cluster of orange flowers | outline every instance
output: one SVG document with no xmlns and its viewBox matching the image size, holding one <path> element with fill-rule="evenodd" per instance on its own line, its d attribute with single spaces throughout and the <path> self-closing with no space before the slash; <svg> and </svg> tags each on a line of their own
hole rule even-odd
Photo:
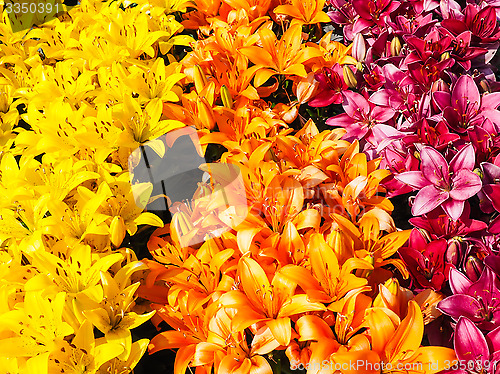
<svg viewBox="0 0 500 374">
<path fill-rule="evenodd" d="M 152 302 L 154 324 L 164 321 L 174 329 L 159 333 L 150 343 L 150 353 L 165 349 L 178 349 L 175 362 L 175 374 L 183 374 L 188 366 L 196 368 L 196 373 L 270 373 L 287 358 L 292 369 L 306 368 L 308 373 L 438 372 L 455 358 L 453 350 L 439 347 L 421 347 L 424 326 L 440 314 L 434 307 L 441 297 L 430 289 L 416 295 L 400 286 L 393 273 L 397 271 L 407 278 L 405 265 L 392 255 L 408 240 L 410 230 L 398 231 L 390 215 L 393 207 L 380 183 L 391 172 L 378 168 L 380 160 L 368 161 L 356 142 L 351 144 L 341 139 L 345 131 L 338 129 L 320 132 L 314 123 L 301 117 L 298 109 L 313 96 L 317 86 L 313 75 L 325 66 L 355 64 L 348 47 L 331 40 L 331 32 L 318 37 L 319 28 L 316 23 L 329 20 L 322 10 L 325 1 L 292 2 L 283 6 L 268 0 L 196 1 L 197 9 L 185 14 L 184 27 L 198 30 L 198 39 L 182 63 L 188 89 L 181 97 L 181 103 L 164 103 L 164 115 L 196 128 L 203 148 L 210 144 L 219 144 L 226 148 L 220 163 L 236 165 L 240 171 L 246 196 L 245 204 L 229 207 L 224 203 L 217 185 L 200 183 L 193 200 L 175 213 L 170 224 L 156 231 L 147 245 L 156 261 L 145 260 L 150 271 L 138 294 Z M 288 92 L 288 103 L 276 102 L 276 92 Z M 298 121 L 302 126 L 297 132 L 290 125 Z M 231 229 L 213 235 L 221 225 Z"/>
</svg>

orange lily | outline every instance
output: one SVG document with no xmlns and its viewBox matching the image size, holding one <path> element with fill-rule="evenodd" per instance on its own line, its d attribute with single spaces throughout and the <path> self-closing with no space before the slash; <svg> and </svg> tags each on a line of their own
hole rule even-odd
<svg viewBox="0 0 500 374">
<path fill-rule="evenodd" d="M 387 308 L 391 310 L 395 313 L 402 319 L 407 313 L 408 302 L 413 298 L 413 294 L 411 291 L 400 286 L 398 281 L 395 277 L 387 280 L 384 284 L 379 284 L 379 291 L 373 302 L 373 307 L 382 307 Z"/>
<path fill-rule="evenodd" d="M 310 346 L 310 358 L 304 366 L 308 369 L 308 373 L 333 373 L 336 361 L 334 358 L 341 362 L 340 358 L 348 358 L 347 361 L 356 362 L 359 358 L 370 361 L 376 359 L 376 354 L 369 351 L 370 347 L 370 342 L 365 334 L 359 334 L 358 332 L 364 325 L 364 316 L 366 308 L 370 305 L 371 301 L 369 297 L 359 293 L 349 298 L 341 313 L 337 313 L 336 320 L 334 324 L 335 334 L 325 319 L 315 315 L 310 315 L 302 316 L 296 323 L 296 329 L 300 336 L 299 341 L 311 341 Z"/>
<path fill-rule="evenodd" d="M 309 47 L 303 47 L 302 43 L 302 33 L 300 25 L 293 25 L 285 32 L 279 41 L 274 33 L 266 27 L 261 27 L 258 32 L 262 48 L 255 46 L 244 47 L 240 49 L 241 53 L 249 58 L 255 65 L 259 66 L 259 70 L 255 73 L 254 83 L 256 87 L 259 87 L 275 74 L 294 75 L 306 78 L 307 73 L 302 63 L 309 59 L 321 55 L 317 48 Z"/>
<path fill-rule="evenodd" d="M 259 324 L 267 326 L 276 340 L 280 345 L 287 346 L 290 342 L 292 335 L 291 316 L 310 311 L 321 311 L 326 309 L 323 304 L 309 301 L 305 294 L 295 294 L 295 284 L 284 277 L 280 270 L 276 271 L 270 283 L 262 267 L 254 260 L 244 256 L 238 263 L 238 271 L 243 291 L 230 291 L 220 297 L 218 301 L 223 307 L 235 308 L 237 312 L 232 322 L 232 330 L 241 331 L 254 324 Z"/>
<path fill-rule="evenodd" d="M 354 251 L 357 258 L 367 258 L 377 271 L 375 274 L 379 280 L 384 281 L 392 276 L 392 273 L 388 271 L 381 271 L 381 267 L 390 264 L 394 265 L 406 279 L 408 276 L 408 272 L 403 262 L 399 259 L 391 259 L 390 257 L 408 240 L 411 230 L 398 231 L 385 235 L 382 234 L 379 222 L 377 218 L 368 216 L 361 220 L 360 229 L 347 219 L 339 214 L 332 214 L 332 217 L 342 231 L 342 237 L 343 241 L 339 244 L 351 248 L 346 251 Z"/>
<path fill-rule="evenodd" d="M 408 373 L 419 373 L 432 374 L 448 368 L 455 359 L 455 354 L 452 349 L 443 347 L 420 347 L 424 328 L 422 313 L 418 304 L 414 301 L 410 301 L 408 307 L 408 315 L 400 322 L 395 314 L 384 308 L 373 308 L 367 312 L 366 320 L 369 327 L 372 340 L 372 351 L 378 355 L 380 362 L 384 364 L 385 369 L 384 373 L 399 373 L 402 371 L 398 368 L 404 367 Z M 369 374 L 375 370 L 366 370 Z M 446 363 L 450 364 L 446 367 Z"/>
<path fill-rule="evenodd" d="M 202 342 L 197 345 L 192 364 L 192 366 L 205 368 L 213 366 L 215 373 L 226 374 L 224 373 L 237 372 L 243 374 L 248 374 L 256 372 L 264 374 L 272 374 L 272 368 L 262 355 L 271 352 L 279 346 L 268 328 L 258 334 L 255 335 L 250 346 L 248 345 L 245 331 L 234 332 L 231 328 L 232 319 L 234 316 L 234 310 L 221 308 L 216 313 L 210 321 L 207 342 Z"/>
<path fill-rule="evenodd" d="M 352 45 L 346 46 L 339 42 L 332 40 L 333 30 L 325 34 L 318 43 L 318 45 L 314 44 L 315 48 L 317 45 L 322 53 L 322 56 L 310 60 L 308 64 L 314 72 L 324 67 L 331 67 L 337 63 L 341 65 L 349 64 L 354 66 L 357 62 L 351 55 Z M 311 45 L 314 43 L 307 43 L 307 45 Z"/>
<path fill-rule="evenodd" d="M 149 353 L 152 354 L 160 350 L 178 348 L 174 365 L 174 374 L 184 374 L 189 364 L 194 357 L 197 344 L 207 341 L 209 321 L 214 312 L 214 308 L 206 309 L 198 302 L 193 302 L 193 298 L 188 294 L 179 299 L 178 308 L 174 308 L 169 305 L 164 305 L 152 304 L 151 307 L 156 310 L 156 315 L 154 320 L 158 324 L 162 320 L 168 323 L 174 329 L 160 333 L 153 338 L 149 345 Z"/>
<path fill-rule="evenodd" d="M 393 206 L 389 199 L 377 194 L 386 191 L 380 186 L 380 182 L 391 173 L 387 170 L 383 169 L 377 169 L 380 163 L 381 159 L 377 159 L 368 161 L 364 153 L 359 153 L 359 144 L 356 140 L 347 150 L 342 157 L 339 163 L 334 163 L 325 169 L 330 172 L 332 180 L 338 181 L 331 187 L 336 187 L 326 192 L 325 198 L 328 205 L 344 209 L 352 221 L 356 222 L 364 211 L 377 207 L 388 212 L 393 211 Z"/>
<path fill-rule="evenodd" d="M 249 18 L 253 20 L 266 15 L 268 11 L 271 4 L 271 0 L 224 0 L 224 2 L 232 8 L 238 10 L 243 9 L 249 16 Z"/>
<path fill-rule="evenodd" d="M 330 18 L 323 10 L 325 0 L 290 0 L 290 4 L 280 5 L 274 9 L 274 14 L 282 14 L 290 16 L 293 19 L 291 23 L 292 26 L 296 24 L 302 25 L 307 24 L 314 24 L 322 22 L 331 22 Z"/>
<path fill-rule="evenodd" d="M 372 265 L 365 261 L 360 259 L 352 258 L 346 261 L 342 267 L 339 264 L 336 256 L 332 249 L 325 241 L 321 234 L 315 233 L 311 235 L 307 248 L 311 270 L 295 265 L 288 265 L 279 270 L 283 275 L 300 286 L 311 300 L 326 303 L 330 303 L 328 309 L 335 311 L 341 311 L 349 295 L 357 293 L 364 290 L 369 290 L 366 279 L 358 277 L 351 273 L 355 269 L 372 269 Z"/>
</svg>

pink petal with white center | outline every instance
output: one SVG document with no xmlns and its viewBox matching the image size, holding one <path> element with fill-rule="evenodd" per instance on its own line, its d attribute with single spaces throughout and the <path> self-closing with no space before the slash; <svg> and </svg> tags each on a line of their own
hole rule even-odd
<svg viewBox="0 0 500 374">
<path fill-rule="evenodd" d="M 462 169 L 457 172 L 453 177 L 452 183 L 454 188 L 450 192 L 450 197 L 455 200 L 463 201 L 475 195 L 480 191 L 482 187 L 482 183 L 480 177 L 476 174 L 470 170 Z"/>
<path fill-rule="evenodd" d="M 450 163 L 449 168 L 450 172 L 454 173 L 460 170 L 465 169 L 472 170 L 475 165 L 475 154 L 473 146 L 470 142 L 469 144 L 461 149 L 453 158 Z"/>
<path fill-rule="evenodd" d="M 429 181 L 423 177 L 423 173 L 420 171 L 408 171 L 410 172 L 406 172 L 396 175 L 395 176 L 396 179 L 410 186 L 415 189 L 420 189 L 428 185 L 429 185 Z"/>
<path fill-rule="evenodd" d="M 444 202 L 449 198 L 449 192 L 441 190 L 437 188 L 433 185 L 427 185 L 420 190 L 416 196 L 412 210 L 412 214 L 415 216 L 421 215 L 427 213 L 431 211 L 440 205 Z"/>
<path fill-rule="evenodd" d="M 346 113 L 351 117 L 355 119 L 362 120 L 364 116 L 368 116 L 370 112 L 370 105 L 366 98 L 362 95 L 351 91 L 344 91 L 343 93 L 346 100 L 343 102 L 343 107 Z"/>
<path fill-rule="evenodd" d="M 441 205 L 446 214 L 454 221 L 456 221 L 459 219 L 463 212 L 464 206 L 464 201 L 460 201 L 451 199 L 449 199 L 446 201 Z"/>
<path fill-rule="evenodd" d="M 447 188 L 450 182 L 449 173 L 449 167 L 447 162 L 443 155 L 435 149 L 428 146 L 424 146 L 420 153 L 420 157 L 422 162 L 421 167 L 422 172 L 425 178 L 435 185 L 443 188 Z"/>
</svg>

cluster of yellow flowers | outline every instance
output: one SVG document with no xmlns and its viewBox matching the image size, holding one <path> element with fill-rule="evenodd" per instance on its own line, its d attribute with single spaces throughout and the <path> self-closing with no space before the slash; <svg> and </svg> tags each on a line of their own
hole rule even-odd
<svg viewBox="0 0 500 374">
<path fill-rule="evenodd" d="M 177 101 L 182 90 L 178 83 L 184 77 L 171 49 L 177 45 L 188 45 L 192 38 L 179 34 L 184 28 L 176 19 L 176 14 L 185 10 L 185 3 L 153 0 L 109 1 L 82 0 L 78 6 L 41 25 L 14 32 L 12 21 L 2 3 L 3 20 L 0 26 L 0 218 L 0 373 L 129 373 L 148 347 L 148 339 L 132 342 L 130 330 L 148 320 L 153 313 L 135 300 L 140 277 L 147 268 L 130 249 L 123 246 L 125 237 L 136 233 L 139 225 L 163 226 L 162 220 L 137 206 L 129 181 L 128 158 L 131 152 L 140 145 L 183 124 L 162 116 L 163 101 Z M 153 186 L 141 185 L 141 197 L 147 200 Z"/>
</svg>

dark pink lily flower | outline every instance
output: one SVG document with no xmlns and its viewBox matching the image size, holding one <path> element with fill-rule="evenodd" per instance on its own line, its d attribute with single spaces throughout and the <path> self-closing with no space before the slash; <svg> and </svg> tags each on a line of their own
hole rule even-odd
<svg viewBox="0 0 500 374">
<path fill-rule="evenodd" d="M 377 124 L 385 124 L 393 119 L 395 112 L 392 108 L 378 106 L 362 95 L 351 91 L 344 91 L 343 107 L 346 112 L 330 118 L 325 123 L 329 125 L 334 126 L 344 127 L 347 131 L 343 138 L 348 141 L 364 138 L 373 126 Z"/>
<path fill-rule="evenodd" d="M 334 24 L 342 25 L 343 32 L 344 36 L 347 40 L 353 40 L 354 36 L 353 30 L 353 26 L 358 16 L 355 11 L 353 7 L 352 2 L 344 0 L 329 0 L 332 9 L 327 13 L 330 18 Z"/>
<path fill-rule="evenodd" d="M 410 74 L 415 81 L 423 86 L 426 91 L 430 89 L 434 82 L 438 81 L 441 77 L 443 72 L 447 70 L 453 66 L 454 60 L 450 58 L 445 59 L 441 61 L 435 59 L 430 56 L 424 63 L 418 62 L 413 62 L 408 65 L 408 69 Z"/>
<path fill-rule="evenodd" d="M 385 80 L 384 88 L 373 93 L 369 100 L 378 106 L 387 106 L 396 111 L 401 111 L 405 117 L 409 117 L 414 111 L 414 105 L 417 100 L 418 90 L 417 85 L 413 78 L 406 72 L 397 67 L 393 64 L 387 64 L 383 66 L 382 70 Z"/>
<path fill-rule="evenodd" d="M 348 90 L 348 87 L 343 78 L 343 70 L 338 63 L 331 67 L 333 68 L 324 67 L 321 72 L 314 75 L 314 77 L 319 83 L 318 93 L 316 95 L 308 104 L 313 107 L 324 107 L 333 104 L 339 104 L 343 102 L 343 97 L 342 92 Z"/>
<path fill-rule="evenodd" d="M 363 77 L 369 89 L 373 91 L 376 91 L 382 87 L 383 87 L 386 82 L 383 72 L 381 67 L 377 65 L 373 65 L 368 73 L 363 74 Z"/>
<path fill-rule="evenodd" d="M 472 126 L 467 129 L 468 136 L 475 149 L 477 157 L 478 162 L 486 161 L 489 157 L 493 148 L 496 144 L 495 138 L 498 133 L 495 128 L 496 127 L 489 119 L 485 119 L 485 121 L 481 124 L 476 124 Z"/>
<path fill-rule="evenodd" d="M 395 34 L 400 36 L 409 35 L 421 36 L 427 34 L 429 28 L 439 21 L 433 19 L 432 13 L 422 14 L 409 4 L 406 3 L 407 13 L 403 15 L 401 14 L 393 17 L 393 20 L 387 20 L 387 24 L 393 29 Z M 401 10 L 405 6 L 404 2 L 399 10 Z"/>
<path fill-rule="evenodd" d="M 421 62 L 426 60 L 431 57 L 438 62 L 441 56 L 444 52 L 451 51 L 452 47 L 451 46 L 452 38 L 448 36 L 443 37 L 435 27 L 432 31 L 425 35 L 424 39 L 411 35 L 406 35 L 405 39 L 412 51 L 405 59 L 405 64 L 409 64 L 415 62 Z"/>
<path fill-rule="evenodd" d="M 480 190 L 482 185 L 480 177 L 472 171 L 475 163 L 475 156 L 473 146 L 470 144 L 461 149 L 453 158 L 449 164 L 441 153 L 431 147 L 424 146 L 420 152 L 421 164 L 421 171 L 411 171 L 399 174 L 395 178 L 419 191 L 416 196 L 412 209 L 412 214 L 416 216 L 428 213 L 440 205 L 452 220 L 458 220 L 462 214 L 465 200 L 473 196 Z"/>
<path fill-rule="evenodd" d="M 466 31 L 472 31 L 473 36 L 477 38 L 480 43 L 497 42 L 500 35 L 500 29 L 497 24 L 495 9 L 491 6 L 487 6 L 481 9 L 476 4 L 468 4 L 464 12 L 464 16 L 462 20 L 455 18 L 444 19 L 440 24 L 455 35 L 458 35 Z"/>
<path fill-rule="evenodd" d="M 479 373 L 486 374 L 498 374 L 500 371 L 500 328 L 495 329 L 484 336 L 480 329 L 467 317 L 460 317 L 455 328 L 454 339 L 454 346 L 458 361 L 460 362 L 455 365 L 457 369 L 445 370 L 442 374 L 475 374 Z"/>
<path fill-rule="evenodd" d="M 451 265 L 445 264 L 445 253 L 447 249 L 447 242 L 443 239 L 436 240 L 429 242 L 425 239 L 420 230 L 413 229 L 409 239 L 409 245 L 405 247 L 400 248 L 398 252 L 400 256 L 407 266 L 413 280 L 417 287 L 426 288 L 431 288 L 434 290 L 439 291 L 446 279 Z"/>
<path fill-rule="evenodd" d="M 415 133 L 409 135 L 403 140 L 407 144 L 422 143 L 431 146 L 437 150 L 440 151 L 444 150 L 450 144 L 460 139 L 460 135 L 450 132 L 448 127 L 442 122 L 439 122 L 433 126 L 424 118 L 415 124 L 416 129 Z"/>
<path fill-rule="evenodd" d="M 474 283 L 456 269 L 451 269 L 449 276 L 449 282 L 451 290 L 454 294 L 450 296 L 438 303 L 437 308 L 457 321 L 462 316 L 467 317 L 481 329 L 490 331 L 500 326 L 500 282 L 494 272 L 488 267 L 484 267 L 481 277 Z"/>
<path fill-rule="evenodd" d="M 472 65 L 471 60 L 479 56 L 487 53 L 488 49 L 484 48 L 476 47 L 471 46 L 471 42 L 472 34 L 470 31 L 465 31 L 460 34 L 455 36 L 445 28 L 439 28 L 442 32 L 443 36 L 448 35 L 452 37 L 452 44 L 453 48 L 451 52 L 451 57 L 461 65 L 466 71 L 470 70 Z"/>
<path fill-rule="evenodd" d="M 443 117 L 449 127 L 459 133 L 465 133 L 470 126 L 477 125 L 481 125 L 487 117 L 494 123 L 500 124 L 500 111 L 496 110 L 500 103 L 500 92 L 495 93 L 480 95 L 478 87 L 471 76 L 467 75 L 462 75 L 456 82 L 451 93 L 439 91 L 433 93 L 433 97 L 436 103 L 443 111 Z"/>
<path fill-rule="evenodd" d="M 463 212 L 459 219 L 455 221 L 451 219 L 443 210 L 439 208 L 435 209 L 423 216 L 411 218 L 410 223 L 415 226 L 428 232 L 432 238 L 437 239 L 443 238 L 449 240 L 456 237 L 463 237 L 469 235 L 474 232 L 478 232 L 487 228 L 487 224 L 483 221 L 471 219 L 470 216 L 470 205 L 466 201 Z"/>
<path fill-rule="evenodd" d="M 353 7 L 359 16 L 353 27 L 353 33 L 361 32 L 371 27 L 376 26 L 384 28 L 386 19 L 389 18 L 390 13 L 397 9 L 400 4 L 398 1 L 390 0 L 352 0 Z"/>
</svg>

